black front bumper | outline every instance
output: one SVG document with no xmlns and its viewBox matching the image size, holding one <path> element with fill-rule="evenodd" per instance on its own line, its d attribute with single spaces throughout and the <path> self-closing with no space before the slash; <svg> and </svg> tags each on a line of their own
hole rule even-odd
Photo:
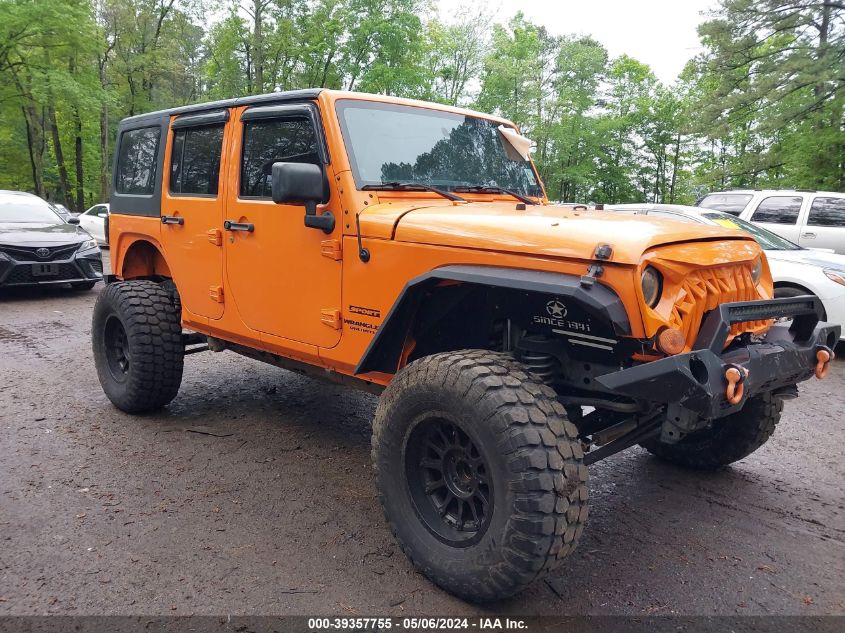
<svg viewBox="0 0 845 633">
<path fill-rule="evenodd" d="M 0 260 L 0 287 L 66 284 L 66 283 L 99 281 L 103 279 L 103 273 L 102 257 L 99 250 L 90 249 L 89 251 L 75 252 L 63 258 L 46 260 L 31 259 L 18 253 L 16 248 L 15 254 L 8 254 Z"/>
<path fill-rule="evenodd" d="M 813 376 L 817 362 L 816 355 L 820 349 L 833 349 L 840 336 L 840 326 L 819 321 L 823 306 L 814 295 L 764 301 L 727 303 L 710 313 L 703 323 L 693 351 L 669 357 L 598 377 L 597 381 L 605 388 L 640 401 L 676 405 L 707 419 L 719 418 L 740 410 L 747 399 L 757 394 L 795 385 Z M 739 346 L 735 343 L 723 351 L 732 323 L 790 317 L 792 323 L 776 323 L 762 340 Z M 738 366 L 748 371 L 743 383 L 743 398 L 735 404 L 729 404 L 726 395 L 727 383 L 725 372 L 731 366 Z"/>
</svg>

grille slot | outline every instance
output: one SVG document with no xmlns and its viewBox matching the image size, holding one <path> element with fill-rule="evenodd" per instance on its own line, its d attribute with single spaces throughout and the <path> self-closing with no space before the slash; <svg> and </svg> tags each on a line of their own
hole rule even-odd
<svg viewBox="0 0 845 633">
<path fill-rule="evenodd" d="M 84 279 L 85 277 L 73 264 L 67 263 L 58 264 L 58 274 L 47 276 L 36 276 L 32 274 L 32 268 L 28 265 L 16 266 L 10 271 L 8 275 L 3 281 L 4 284 L 12 285 L 15 284 L 34 284 L 44 282 L 54 282 L 58 281 Z"/>
<path fill-rule="evenodd" d="M 49 262 L 64 259 L 68 259 L 79 247 L 80 243 L 75 243 L 68 245 L 38 247 L 24 247 L 2 246 L 0 250 L 17 261 L 32 262 Z M 49 256 L 45 257 L 39 257 L 35 252 L 41 248 L 47 248 L 50 252 Z"/>
<path fill-rule="evenodd" d="M 669 322 L 671 327 L 679 328 L 684 334 L 686 342 L 686 351 L 692 349 L 701 326 L 704 315 L 722 303 L 759 300 L 761 298 L 751 277 L 751 272 L 743 266 L 725 266 L 716 268 L 696 270 L 687 275 L 677 296 Z M 730 339 L 744 332 L 759 330 L 769 324 L 769 318 L 738 322 L 731 325 Z M 742 318 L 756 316 L 750 313 Z"/>
</svg>

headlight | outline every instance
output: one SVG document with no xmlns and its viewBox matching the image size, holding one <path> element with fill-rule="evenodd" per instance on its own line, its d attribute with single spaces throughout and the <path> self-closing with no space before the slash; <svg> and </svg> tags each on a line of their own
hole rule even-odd
<svg viewBox="0 0 845 633">
<path fill-rule="evenodd" d="M 763 268 L 762 257 L 758 257 L 755 261 L 752 271 L 752 281 L 756 286 L 760 281 Z"/>
<path fill-rule="evenodd" d="M 86 250 L 94 248 L 97 248 L 98 246 L 96 241 L 92 239 L 93 240 L 88 240 L 84 242 L 80 245 L 79 250 Z"/>
<path fill-rule="evenodd" d="M 644 300 L 646 304 L 650 307 L 656 306 L 660 298 L 662 282 L 662 276 L 657 270 L 650 266 L 644 269 L 641 278 L 641 282 Z"/>
<path fill-rule="evenodd" d="M 845 272 L 835 270 L 831 269 L 825 269 L 823 272 L 830 280 L 841 285 L 845 286 Z"/>
</svg>

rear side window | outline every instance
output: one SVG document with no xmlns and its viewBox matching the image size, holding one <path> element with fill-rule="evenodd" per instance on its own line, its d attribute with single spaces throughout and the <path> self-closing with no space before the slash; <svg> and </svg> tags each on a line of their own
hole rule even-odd
<svg viewBox="0 0 845 633">
<path fill-rule="evenodd" d="M 218 188 L 223 132 L 223 125 L 205 127 L 188 127 L 174 131 L 170 171 L 170 182 L 169 186 L 171 193 L 194 195 L 217 195 Z"/>
<path fill-rule="evenodd" d="M 708 194 L 695 205 L 704 208 L 721 211 L 737 215 L 743 211 L 752 198 L 752 194 Z"/>
<path fill-rule="evenodd" d="M 817 197 L 814 201 L 809 212 L 807 224 L 814 226 L 845 227 L 845 198 Z"/>
<path fill-rule="evenodd" d="M 155 188 L 156 168 L 160 134 L 160 127 L 148 127 L 123 132 L 119 148 L 115 183 L 117 192 L 122 194 L 149 195 L 153 193 Z"/>
<path fill-rule="evenodd" d="M 801 209 L 802 199 L 800 196 L 772 196 L 762 200 L 750 219 L 755 222 L 769 223 L 787 225 L 792 225 L 796 224 Z"/>
<path fill-rule="evenodd" d="M 241 172 L 240 193 L 241 197 L 271 197 L 271 174 L 273 162 L 294 162 L 320 164 L 317 149 L 317 138 L 311 121 L 303 118 L 260 120 L 244 124 L 243 154 Z"/>
</svg>

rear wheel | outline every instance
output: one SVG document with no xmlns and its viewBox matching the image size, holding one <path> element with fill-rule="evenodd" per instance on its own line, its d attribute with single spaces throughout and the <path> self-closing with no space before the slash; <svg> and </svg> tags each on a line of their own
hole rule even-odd
<svg viewBox="0 0 845 633">
<path fill-rule="evenodd" d="M 554 392 L 507 354 L 476 350 L 438 354 L 418 360 L 402 369 L 383 393 L 375 416 L 372 453 L 380 497 L 388 523 L 401 546 L 416 567 L 438 585 L 465 599 L 476 601 L 497 600 L 514 594 L 553 568 L 575 548 L 587 516 L 587 470 L 575 427 L 568 420 Z"/>
<path fill-rule="evenodd" d="M 177 394 L 182 379 L 184 347 L 182 340 L 181 317 L 173 302 L 171 293 L 152 281 L 135 280 L 107 285 L 99 296 L 94 309 L 92 328 L 93 350 L 99 379 L 105 393 L 116 407 L 131 414 L 157 409 L 169 403 Z"/>
<path fill-rule="evenodd" d="M 659 458 L 677 465 L 697 470 L 714 470 L 742 459 L 760 448 L 771 436 L 779 420 L 783 405 L 783 399 L 773 397 L 771 393 L 766 393 L 748 400 L 739 412 L 714 421 L 710 428 L 691 434 L 676 444 L 661 443 L 658 438 L 643 444 L 644 448 Z"/>
</svg>

